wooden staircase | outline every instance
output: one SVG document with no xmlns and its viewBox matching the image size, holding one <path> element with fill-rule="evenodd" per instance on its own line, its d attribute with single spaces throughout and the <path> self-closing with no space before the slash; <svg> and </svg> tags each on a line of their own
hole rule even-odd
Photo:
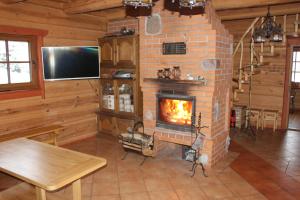
<svg viewBox="0 0 300 200">
<path fill-rule="evenodd" d="M 253 33 L 256 25 L 263 23 L 264 17 L 256 17 L 248 28 L 244 33 L 234 49 L 233 56 L 234 58 L 240 51 L 239 63 L 239 67 L 237 73 L 233 75 L 233 102 L 238 102 L 239 100 L 237 96 L 245 91 L 245 89 L 248 91 L 251 86 L 251 82 L 252 76 L 259 74 L 263 71 L 260 69 L 264 66 L 269 66 L 273 63 L 269 62 L 270 58 L 275 58 L 281 55 L 275 51 L 276 47 L 285 45 L 286 41 L 286 37 L 288 34 L 286 33 L 287 21 L 287 17 L 286 15 L 282 18 L 284 19 L 283 26 L 284 34 L 282 43 L 278 43 L 271 42 L 261 43 L 259 48 L 254 42 L 251 38 L 250 47 L 250 55 L 245 55 L 250 57 L 250 63 L 244 64 L 245 57 L 244 49 L 246 38 L 249 39 L 248 35 Z M 295 32 L 291 34 L 294 36 L 296 35 L 299 36 L 299 26 L 300 22 L 299 18 L 299 14 L 296 14 L 295 27 Z M 249 99 L 249 103 L 251 103 L 251 93 Z M 267 58 L 268 62 L 265 61 L 265 58 Z M 244 87 L 249 87 L 249 88 L 242 88 Z M 259 51 L 257 54 L 257 50 Z"/>
<path fill-rule="evenodd" d="M 240 60 L 239 64 L 238 75 L 237 77 L 233 77 L 233 80 L 237 86 L 233 88 L 233 102 L 234 102 L 238 101 L 237 96 L 238 93 L 243 93 L 244 91 L 242 87 L 242 84 L 244 84 L 248 82 L 248 77 L 253 75 L 254 67 L 253 62 L 254 54 L 257 55 L 254 51 L 254 41 L 252 40 L 250 45 L 251 63 L 247 65 L 244 65 L 243 61 L 244 57 L 244 41 L 246 37 L 247 37 L 249 33 L 253 33 L 255 25 L 256 25 L 260 18 L 258 17 L 254 19 L 254 20 L 249 27 L 245 32 L 239 41 L 234 51 L 233 56 L 234 57 L 240 49 Z M 250 70 L 250 74 L 248 74 L 249 72 Z"/>
</svg>

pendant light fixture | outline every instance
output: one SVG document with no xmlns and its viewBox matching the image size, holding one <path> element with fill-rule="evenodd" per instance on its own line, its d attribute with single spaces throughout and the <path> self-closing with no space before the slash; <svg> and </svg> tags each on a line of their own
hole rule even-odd
<svg viewBox="0 0 300 200">
<path fill-rule="evenodd" d="M 268 41 L 277 42 L 281 42 L 283 39 L 283 31 L 280 24 L 277 24 L 273 18 L 270 13 L 270 9 L 268 6 L 268 11 L 267 15 L 264 20 L 260 27 L 256 28 L 255 29 L 252 36 L 254 40 L 254 42 L 258 43 L 262 43 Z"/>
<path fill-rule="evenodd" d="M 196 7 L 205 7 L 207 0 L 178 0 L 179 4 L 179 7 L 188 8 L 192 9 Z M 124 7 L 125 6 L 130 6 L 136 8 L 140 7 L 144 7 L 149 8 L 153 6 L 153 1 L 151 0 L 123 0 Z M 172 3 L 175 3 L 176 1 L 177 0 L 172 0 Z"/>
<path fill-rule="evenodd" d="M 184 8 L 188 8 L 192 9 L 196 7 L 205 7 L 207 0 L 179 0 L 179 6 Z M 175 1 L 176 0 L 172 0 L 174 4 Z"/>
<path fill-rule="evenodd" d="M 151 8 L 153 4 L 152 0 L 123 0 L 124 7 L 125 6 L 130 6 L 135 8 L 142 7 Z"/>
</svg>

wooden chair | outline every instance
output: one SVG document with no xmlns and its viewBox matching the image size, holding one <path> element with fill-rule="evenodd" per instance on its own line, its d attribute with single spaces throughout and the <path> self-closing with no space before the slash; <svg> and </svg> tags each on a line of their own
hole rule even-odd
<svg viewBox="0 0 300 200">
<path fill-rule="evenodd" d="M 296 85 L 292 83 L 291 89 L 290 92 L 290 105 L 291 103 L 290 109 L 291 113 L 294 113 L 295 111 L 295 103 L 296 93 L 296 89 L 295 91 L 296 86 L 293 85 Z"/>
<path fill-rule="evenodd" d="M 254 120 L 256 124 L 256 129 L 259 130 L 257 129 L 261 126 L 262 122 L 261 120 L 262 118 L 262 111 L 259 109 L 251 109 L 251 113 L 248 112 L 250 112 L 249 108 L 246 112 L 246 118 L 251 117 L 250 118 L 250 119 Z M 246 127 L 248 127 L 248 121 L 252 121 L 247 119 L 246 120 L 245 128 Z M 249 124 L 250 126 L 252 125 L 250 124 Z"/>
<path fill-rule="evenodd" d="M 273 132 L 275 132 L 277 128 L 278 112 L 277 110 L 263 110 L 262 123 L 262 129 L 264 129 L 267 121 L 271 121 L 273 125 Z"/>
<path fill-rule="evenodd" d="M 122 159 L 123 160 L 125 159 L 128 153 L 128 150 L 132 150 L 138 152 L 140 152 L 144 157 L 144 159 L 140 165 L 142 165 L 145 161 L 147 157 L 155 155 L 153 154 L 154 144 L 154 134 L 152 135 L 148 135 L 144 133 L 144 125 L 142 121 L 139 121 L 135 123 L 133 127 L 128 128 L 128 129 L 127 133 L 122 133 L 120 136 L 120 141 L 123 147 L 126 151 L 126 152 Z M 142 132 L 138 131 L 142 128 Z"/>
</svg>

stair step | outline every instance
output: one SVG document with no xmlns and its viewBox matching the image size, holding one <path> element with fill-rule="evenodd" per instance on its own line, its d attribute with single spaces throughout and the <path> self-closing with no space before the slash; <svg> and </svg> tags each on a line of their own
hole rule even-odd
<svg viewBox="0 0 300 200">
<path fill-rule="evenodd" d="M 235 103 L 239 102 L 239 101 L 238 97 L 237 99 L 233 99 L 233 103 Z"/>
<path fill-rule="evenodd" d="M 258 54 L 261 56 L 268 57 L 276 57 L 280 55 L 281 54 L 276 53 L 264 52 Z"/>
<path fill-rule="evenodd" d="M 249 84 L 249 81 L 242 80 L 241 83 L 244 84 Z"/>
<path fill-rule="evenodd" d="M 236 78 L 232 78 L 232 81 L 238 83 L 240 81 Z"/>
<path fill-rule="evenodd" d="M 296 37 L 298 37 L 300 34 L 297 32 L 293 32 L 288 34 L 287 35 L 287 36 Z"/>
<path fill-rule="evenodd" d="M 261 70 L 254 70 L 252 73 L 252 75 L 256 75 L 261 73 Z"/>
<path fill-rule="evenodd" d="M 263 63 L 258 63 L 252 64 L 254 68 L 255 67 L 259 67 L 269 65 L 272 63 L 270 62 L 261 62 Z M 244 68 L 248 68 L 251 67 L 251 64 L 247 65 L 246 64 Z"/>
<path fill-rule="evenodd" d="M 263 63 L 258 63 L 257 65 L 258 67 L 270 65 L 272 63 L 270 62 L 261 62 Z"/>
<path fill-rule="evenodd" d="M 242 89 L 238 90 L 240 89 L 236 89 L 235 92 L 238 93 L 243 93 L 246 92 Z"/>
</svg>

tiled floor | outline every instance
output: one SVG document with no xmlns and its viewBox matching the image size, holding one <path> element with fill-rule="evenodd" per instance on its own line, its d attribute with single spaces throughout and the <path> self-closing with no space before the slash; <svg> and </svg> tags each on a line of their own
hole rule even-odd
<svg viewBox="0 0 300 200">
<path fill-rule="evenodd" d="M 83 181 L 83 192 L 84 200 L 175 200 L 192 200 L 227 199 L 233 200 L 237 199 L 246 200 L 254 199 L 256 200 L 265 199 L 265 197 L 255 189 L 228 166 L 238 155 L 235 153 L 230 153 L 227 158 L 214 169 L 208 172 L 209 176 L 208 179 L 202 176 L 201 170 L 197 170 L 195 177 L 191 179 L 189 170 L 192 163 L 180 160 L 176 157 L 167 158 L 158 156 L 154 159 L 149 159 L 140 167 L 143 157 L 134 153 L 130 153 L 125 160 L 120 160 L 124 152 L 115 139 L 105 136 L 98 138 L 91 138 L 81 142 L 70 145 L 67 148 L 87 153 L 104 157 L 109 161 L 107 167 L 87 177 Z M 71 199 L 71 193 L 70 188 L 60 191 L 67 197 Z"/>
<path fill-rule="evenodd" d="M 67 148 L 98 156 L 105 157 L 108 161 L 108 165 L 104 168 L 84 178 L 82 190 L 84 200 L 200 200 L 220 199 L 233 200 L 290 199 L 297 199 L 300 195 L 300 183 L 295 179 L 299 180 L 300 140 L 300 133 L 290 131 L 287 133 L 276 134 L 266 131 L 263 133 L 259 134 L 255 142 L 247 137 L 235 137 L 231 145 L 230 152 L 225 160 L 221 162 L 213 169 L 208 171 L 209 178 L 203 177 L 200 169 L 198 169 L 194 178 L 190 178 L 190 171 L 191 163 L 180 160 L 178 155 L 174 156 L 162 156 L 158 155 L 156 158 L 147 160 L 144 165 L 140 166 L 143 157 L 134 153 L 130 153 L 125 160 L 120 160 L 124 153 L 120 145 L 115 138 L 104 135 L 96 138 L 90 138 L 67 146 Z M 67 187 L 57 192 L 71 200 L 71 188 Z M 8 182 L 3 183 L 3 177 L 0 177 L 0 189 L 7 186 Z M 9 184 L 15 184 L 15 181 L 11 180 Z"/>
<path fill-rule="evenodd" d="M 232 143 L 231 150 L 240 153 L 239 157 L 231 164 L 231 168 L 234 170 L 246 180 L 254 187 L 269 199 L 299 199 L 300 195 L 300 132 L 292 131 L 274 133 L 271 131 L 266 131 L 262 132 L 257 132 L 257 138 L 255 141 L 251 138 L 239 133 L 234 138 L 235 142 Z"/>
<path fill-rule="evenodd" d="M 300 132 L 296 131 L 290 131 L 282 132 L 278 131 L 274 133 L 270 130 L 266 130 L 262 131 L 258 131 L 256 141 L 250 138 L 245 136 L 245 134 L 232 134 L 232 138 L 239 144 L 251 152 L 257 155 L 265 161 L 279 169 L 286 174 L 291 176 L 295 179 L 300 181 Z"/>
<path fill-rule="evenodd" d="M 295 129 L 300 130 L 300 111 L 298 110 L 294 111 L 293 113 L 291 112 L 290 111 L 289 118 L 289 123 L 288 125 L 289 129 Z"/>
</svg>

